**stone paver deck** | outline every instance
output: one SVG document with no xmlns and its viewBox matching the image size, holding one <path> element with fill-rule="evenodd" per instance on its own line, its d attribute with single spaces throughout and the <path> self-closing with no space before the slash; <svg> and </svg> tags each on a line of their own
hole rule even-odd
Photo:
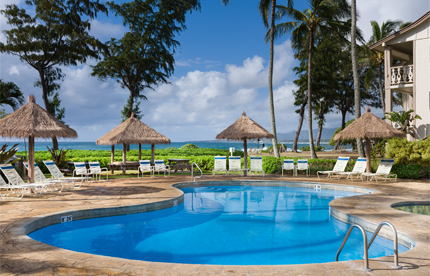
<svg viewBox="0 0 430 276">
<path fill-rule="evenodd" d="M 76 219 L 153 210 L 182 203 L 182 192 L 171 185 L 176 183 L 189 182 L 190 176 L 172 176 L 168 177 L 119 179 L 106 182 L 94 182 L 79 189 L 68 189 L 61 193 L 45 194 L 39 197 L 26 196 L 21 200 L 10 198 L 0 200 L 0 228 L 1 232 L 0 251 L 0 275 L 30 274 L 35 275 L 426 275 L 430 275 L 430 216 L 412 214 L 392 209 L 390 205 L 397 202 L 414 201 L 430 201 L 430 181 L 402 181 L 387 183 L 356 182 L 311 178 L 271 177 L 254 177 L 250 178 L 230 177 L 231 180 L 251 180 L 298 181 L 343 184 L 375 189 L 376 193 L 353 197 L 336 199 L 330 203 L 334 215 L 344 221 L 364 223 L 372 231 L 382 221 L 389 221 L 394 224 L 400 234 L 402 240 L 407 241 L 411 237 L 417 246 L 399 255 L 399 262 L 403 269 L 397 270 L 392 268 L 393 257 L 384 257 L 370 260 L 369 265 L 374 271 L 366 272 L 361 269 L 363 260 L 303 265 L 250 266 L 196 265 L 147 262 L 80 253 L 58 248 L 38 242 L 25 235 L 43 225 L 59 222 L 60 216 L 70 214 Z M 226 180 L 224 176 L 204 176 L 203 181 Z"/>
</svg>

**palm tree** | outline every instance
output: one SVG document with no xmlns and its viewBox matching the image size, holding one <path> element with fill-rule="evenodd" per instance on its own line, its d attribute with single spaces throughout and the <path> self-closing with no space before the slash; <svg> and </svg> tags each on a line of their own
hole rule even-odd
<svg viewBox="0 0 430 276">
<path fill-rule="evenodd" d="M 268 80 L 269 90 L 269 101 L 270 105 L 271 125 L 271 129 L 274 136 L 272 140 L 274 155 L 276 158 L 280 158 L 277 139 L 276 128 L 275 116 L 273 96 L 273 74 L 274 40 L 274 33 L 273 31 L 275 27 L 275 14 L 276 0 L 261 0 L 259 6 L 259 10 L 262 16 L 263 20 L 265 26 L 268 27 L 268 15 L 269 7 L 271 11 L 270 14 L 270 49 L 269 72 Z M 288 7 L 292 9 L 293 0 L 288 0 Z M 223 0 L 223 4 L 228 4 L 231 0 Z"/>
<path fill-rule="evenodd" d="M 346 22 L 341 21 L 349 15 L 349 6 L 345 0 L 310 0 L 311 8 L 302 12 L 290 7 L 278 6 L 277 16 L 281 18 L 286 15 L 295 21 L 286 22 L 276 25 L 274 35 L 278 37 L 288 32 L 291 32 L 292 42 L 294 48 L 299 50 L 307 48 L 308 58 L 308 82 L 307 80 L 308 112 L 309 144 L 310 144 L 311 158 L 317 158 L 315 151 L 313 139 L 312 126 L 312 61 L 314 44 L 317 33 L 322 35 L 326 32 L 345 27 Z M 305 41 L 309 45 L 304 45 Z"/>
<path fill-rule="evenodd" d="M 18 107 L 24 103 L 24 97 L 18 86 L 15 83 L 11 82 L 4 82 L 1 78 L 0 80 L 0 105 L 8 105 L 14 109 L 12 110 L 16 110 Z"/>
<path fill-rule="evenodd" d="M 367 57 L 361 59 L 357 62 L 367 65 L 368 67 L 365 78 L 365 84 L 368 88 L 377 75 L 378 80 L 378 84 L 380 99 L 384 114 L 385 114 L 385 110 L 383 76 L 384 54 L 373 50 L 367 49 L 368 51 Z M 372 35 L 369 40 L 367 44 L 371 45 L 395 32 L 401 28 L 406 24 L 410 24 L 410 22 L 404 23 L 402 21 L 396 20 L 395 21 L 387 20 L 389 21 L 383 22 L 381 26 L 375 21 L 371 21 L 372 31 Z"/>
<path fill-rule="evenodd" d="M 354 94 L 355 116 L 356 121 L 361 115 L 361 102 L 359 82 L 358 68 L 357 59 L 356 34 L 357 29 L 356 27 L 357 15 L 356 4 L 356 0 L 351 0 L 351 48 L 352 66 L 354 86 Z M 363 146 L 361 139 L 357 139 L 357 147 L 360 158 L 364 156 Z"/>
</svg>

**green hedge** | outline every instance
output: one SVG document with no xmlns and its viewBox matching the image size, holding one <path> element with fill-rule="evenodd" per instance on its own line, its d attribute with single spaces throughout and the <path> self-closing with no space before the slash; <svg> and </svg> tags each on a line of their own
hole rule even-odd
<svg viewBox="0 0 430 276">
<path fill-rule="evenodd" d="M 214 156 L 230 156 L 229 150 L 209 149 L 183 149 L 170 148 L 162 150 L 155 150 L 155 159 L 163 159 L 167 164 L 169 159 L 190 159 L 191 163 L 195 162 L 204 172 L 212 171 L 214 167 Z M 102 167 L 107 167 L 111 160 L 110 151 L 70 150 L 67 154 L 67 160 L 72 162 L 85 161 L 83 162 L 98 161 Z M 418 164 L 402 164 L 397 163 L 397 159 L 404 160 L 400 157 L 394 157 L 396 160 L 391 173 L 397 174 L 399 178 L 419 179 L 420 178 L 429 178 L 430 169 L 429 165 L 425 166 Z M 272 156 L 263 156 L 263 169 L 266 174 L 282 174 L 282 164 L 284 159 L 293 159 L 286 157 L 276 158 Z M 334 167 L 337 159 L 309 159 L 310 172 L 313 176 L 317 171 L 330 170 Z M 38 151 L 35 155 L 35 161 L 44 173 L 49 173 L 42 161 L 53 159 L 48 151 Z M 127 161 L 138 161 L 138 150 L 132 150 L 127 153 Z M 355 165 L 356 159 L 350 159 L 345 171 L 351 171 Z M 142 153 L 142 159 L 151 159 L 151 150 L 144 150 Z M 375 172 L 379 164 L 378 159 L 372 159 L 372 171 Z M 115 151 L 115 161 L 122 161 L 122 151 Z M 239 156 L 243 156 L 243 152 L 236 151 L 234 155 Z M 395 144 L 408 145 L 404 141 L 400 141 Z M 421 144 L 418 146 L 413 146 L 412 149 L 423 148 Z M 421 154 L 421 160 L 425 159 L 426 154 Z M 428 148 L 424 148 L 424 153 L 429 150 Z M 248 169 L 250 160 L 248 156 Z M 294 158 L 296 163 L 298 158 Z M 228 157 L 227 159 L 227 168 L 228 166 Z M 243 165 L 243 158 L 242 159 L 242 167 Z"/>
</svg>

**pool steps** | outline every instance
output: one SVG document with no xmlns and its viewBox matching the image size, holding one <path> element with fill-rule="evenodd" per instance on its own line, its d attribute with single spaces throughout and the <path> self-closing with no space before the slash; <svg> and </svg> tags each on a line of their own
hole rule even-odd
<svg viewBox="0 0 430 276">
<path fill-rule="evenodd" d="M 359 228 L 363 235 L 364 252 L 363 254 L 364 266 L 362 269 L 365 271 L 373 271 L 369 266 L 368 255 L 368 251 L 374 240 L 383 226 L 386 225 L 390 227 L 393 232 L 394 250 L 394 260 L 393 269 L 399 269 L 403 267 L 398 265 L 398 238 L 397 231 L 393 225 L 389 222 L 385 221 L 380 223 L 375 231 L 374 230 L 373 236 L 368 245 L 367 236 L 365 231 L 363 227 L 358 224 L 351 225 L 341 245 L 338 250 L 335 259 L 336 263 L 337 262 L 340 254 L 345 244 L 348 239 L 350 234 L 354 227 Z"/>
</svg>

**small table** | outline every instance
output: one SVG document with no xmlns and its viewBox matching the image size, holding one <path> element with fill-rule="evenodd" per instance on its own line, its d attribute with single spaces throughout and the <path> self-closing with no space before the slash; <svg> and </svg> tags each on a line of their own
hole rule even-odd
<svg viewBox="0 0 430 276">
<path fill-rule="evenodd" d="M 170 167 L 170 169 L 174 169 L 175 174 L 178 170 L 184 171 L 182 170 L 186 169 L 191 171 L 191 166 L 189 163 L 190 160 L 188 159 L 168 159 L 169 164 L 168 164 Z"/>
</svg>

